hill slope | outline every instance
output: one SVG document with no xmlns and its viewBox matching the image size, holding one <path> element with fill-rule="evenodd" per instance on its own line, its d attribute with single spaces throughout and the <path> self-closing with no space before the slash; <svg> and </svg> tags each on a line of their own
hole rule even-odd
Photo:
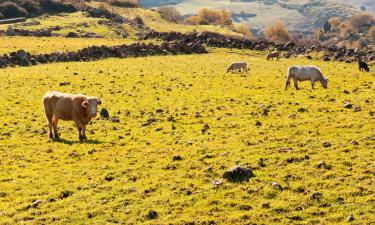
<svg viewBox="0 0 375 225">
<path fill-rule="evenodd" d="M 300 1 L 294 0 L 286 1 L 282 0 L 278 1 L 269 0 L 257 1 L 239 1 L 213 0 L 205 1 L 195 0 L 173 1 L 145 1 L 142 2 L 146 6 L 156 6 L 159 4 L 164 5 L 170 2 L 184 15 L 194 14 L 200 9 L 204 7 L 214 9 L 223 9 L 231 11 L 235 22 L 245 22 L 257 29 L 262 29 L 268 24 L 276 20 L 282 20 L 287 24 L 290 30 L 294 31 L 311 32 L 322 25 L 327 19 L 334 16 L 343 19 L 345 19 L 359 12 L 362 5 L 366 6 L 367 10 L 375 12 L 375 4 L 370 1 L 345 1 L 346 5 L 342 1 L 334 0 L 321 1 L 311 0 L 304 0 Z"/>
</svg>

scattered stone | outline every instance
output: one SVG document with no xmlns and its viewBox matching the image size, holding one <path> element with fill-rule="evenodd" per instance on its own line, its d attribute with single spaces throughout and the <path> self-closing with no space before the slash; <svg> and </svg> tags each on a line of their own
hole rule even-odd
<svg viewBox="0 0 375 225">
<path fill-rule="evenodd" d="M 264 203 L 261 205 L 261 208 L 266 209 L 272 208 L 270 206 L 270 203 Z"/>
<path fill-rule="evenodd" d="M 323 195 L 323 194 L 319 192 L 315 192 L 309 197 L 314 200 L 318 200 L 322 199 Z"/>
<path fill-rule="evenodd" d="M 258 161 L 258 166 L 263 167 L 265 167 L 266 166 L 265 161 L 263 158 L 260 158 Z"/>
<path fill-rule="evenodd" d="M 172 122 L 176 122 L 176 121 L 173 116 L 174 115 L 170 115 L 167 119 L 167 121 Z"/>
<path fill-rule="evenodd" d="M 351 93 L 347 90 L 343 90 L 343 93 L 345 94 L 349 94 Z"/>
<path fill-rule="evenodd" d="M 118 117 L 114 116 L 111 118 L 111 121 L 115 123 L 119 123 L 120 121 L 120 119 Z"/>
<path fill-rule="evenodd" d="M 103 118 L 108 119 L 109 117 L 109 112 L 106 108 L 102 108 L 100 112 L 100 117 Z"/>
<path fill-rule="evenodd" d="M 370 116 L 374 116 L 375 114 L 375 112 L 374 111 L 370 111 L 369 114 Z"/>
<path fill-rule="evenodd" d="M 90 155 L 96 152 L 96 150 L 94 149 L 92 149 L 88 151 L 88 155 L 89 153 Z"/>
<path fill-rule="evenodd" d="M 209 128 L 210 128 L 208 124 L 205 124 L 201 131 L 202 131 L 202 134 L 205 134 Z"/>
<path fill-rule="evenodd" d="M 223 183 L 223 181 L 221 180 L 214 180 L 210 183 L 215 187 L 217 187 Z"/>
<path fill-rule="evenodd" d="M 9 25 L 7 29 L 7 35 L 10 36 L 15 36 L 16 34 L 15 30 L 12 28 L 13 27 Z"/>
<path fill-rule="evenodd" d="M 278 191 L 282 191 L 283 190 L 282 186 L 278 183 L 277 182 L 273 182 L 271 186 L 271 188 Z"/>
<path fill-rule="evenodd" d="M 301 113 L 308 112 L 308 110 L 304 108 L 300 108 L 296 111 Z"/>
<path fill-rule="evenodd" d="M 345 103 L 343 106 L 344 108 L 349 109 L 353 108 L 353 104 L 349 103 Z"/>
<path fill-rule="evenodd" d="M 292 151 L 292 148 L 288 147 L 290 148 L 280 148 L 279 151 L 281 153 L 286 153 Z"/>
<path fill-rule="evenodd" d="M 66 86 L 72 84 L 69 82 L 61 82 L 60 81 L 59 86 Z"/>
<path fill-rule="evenodd" d="M 64 199 L 72 195 L 73 193 L 74 192 L 67 190 L 65 190 L 61 192 L 59 196 L 60 199 Z"/>
<path fill-rule="evenodd" d="M 353 215 L 349 215 L 346 220 L 347 222 L 351 222 L 354 221 L 354 216 Z"/>
<path fill-rule="evenodd" d="M 359 142 L 354 140 L 352 140 L 349 142 L 351 145 L 358 146 L 359 144 Z"/>
<path fill-rule="evenodd" d="M 323 169 L 321 168 L 326 169 L 328 170 L 332 168 L 332 166 L 327 164 L 323 161 L 321 161 L 317 164 L 317 168 L 319 169 Z"/>
<path fill-rule="evenodd" d="M 360 106 L 356 105 L 353 107 L 353 111 L 356 112 L 358 112 L 362 110 Z"/>
<path fill-rule="evenodd" d="M 255 176 L 251 169 L 245 168 L 238 166 L 237 166 L 233 168 L 225 172 L 224 171 L 223 177 L 231 182 L 239 182 L 248 181 L 250 178 L 255 177 Z"/>
<path fill-rule="evenodd" d="M 29 66 L 30 64 L 29 54 L 24 50 L 18 50 L 16 53 L 15 58 L 18 62 L 18 65 L 23 66 Z"/>
<path fill-rule="evenodd" d="M 42 200 L 37 200 L 35 201 L 31 204 L 32 209 L 33 208 L 37 208 L 42 202 Z"/>
<path fill-rule="evenodd" d="M 321 145 L 326 148 L 327 148 L 332 146 L 333 145 L 329 142 L 325 142 Z"/>
<path fill-rule="evenodd" d="M 104 179 L 107 181 L 111 181 L 115 179 L 115 177 L 111 174 L 107 174 Z"/>
<path fill-rule="evenodd" d="M 71 38 L 79 38 L 79 35 L 77 33 L 73 32 L 69 32 L 66 37 Z"/>
<path fill-rule="evenodd" d="M 158 218 L 158 215 L 156 211 L 152 210 L 150 210 L 146 216 L 146 218 L 150 220 Z"/>
<path fill-rule="evenodd" d="M 182 160 L 182 157 L 178 155 L 177 156 L 173 156 L 172 160 L 174 161 L 178 161 Z"/>
<path fill-rule="evenodd" d="M 260 121 L 256 121 L 255 126 L 259 127 L 263 125 L 262 124 Z"/>
</svg>

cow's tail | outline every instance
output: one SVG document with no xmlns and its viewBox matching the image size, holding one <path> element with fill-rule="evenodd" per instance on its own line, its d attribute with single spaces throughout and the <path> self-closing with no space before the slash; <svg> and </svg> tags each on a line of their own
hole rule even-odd
<svg viewBox="0 0 375 225">
<path fill-rule="evenodd" d="M 286 80 L 286 84 L 285 89 L 286 91 L 290 85 L 292 77 L 291 68 L 290 69 L 289 67 L 288 72 Z"/>
</svg>

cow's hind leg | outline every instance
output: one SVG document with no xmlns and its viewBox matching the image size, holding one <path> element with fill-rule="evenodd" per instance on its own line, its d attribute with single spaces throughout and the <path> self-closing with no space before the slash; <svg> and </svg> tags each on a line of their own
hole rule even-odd
<svg viewBox="0 0 375 225">
<path fill-rule="evenodd" d="M 49 134 L 49 138 L 52 139 L 53 139 L 53 132 L 52 128 L 53 130 L 52 115 L 50 115 L 46 113 L 47 123 L 48 121 Z"/>
<path fill-rule="evenodd" d="M 310 81 L 311 83 L 311 88 L 314 89 L 314 84 L 316 83 L 312 80 Z"/>
<path fill-rule="evenodd" d="M 54 116 L 52 118 L 52 123 L 54 134 L 54 138 L 59 139 L 58 130 L 58 126 L 57 128 L 58 122 L 58 118 Z"/>
</svg>

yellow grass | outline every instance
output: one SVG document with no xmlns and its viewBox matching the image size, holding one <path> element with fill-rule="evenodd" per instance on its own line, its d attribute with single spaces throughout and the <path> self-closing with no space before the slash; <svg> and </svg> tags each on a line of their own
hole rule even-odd
<svg viewBox="0 0 375 225">
<path fill-rule="evenodd" d="M 369 224 L 375 220 L 373 183 L 374 173 L 374 116 L 369 115 L 375 105 L 373 98 L 375 79 L 374 73 L 362 73 L 357 71 L 356 65 L 333 62 L 309 61 L 302 59 L 282 59 L 278 61 L 265 61 L 263 53 L 212 49 L 207 55 L 167 56 L 142 58 L 112 59 L 82 63 L 60 63 L 30 67 L 2 69 L 0 75 L 1 110 L 0 115 L 0 224 L 110 224 L 114 223 L 131 224 L 235 224 L 344 224 L 348 215 L 354 215 L 354 224 Z M 96 118 L 89 127 L 88 141 L 80 142 L 72 122 L 60 122 L 61 141 L 48 141 L 48 135 L 40 131 L 47 129 L 40 99 L 49 90 L 100 96 L 111 115 L 119 117 L 119 123 Z M 318 87 L 312 91 L 308 82 L 302 83 L 300 92 L 293 89 L 284 92 L 284 83 L 287 67 L 296 64 L 316 64 L 330 80 L 329 89 Z M 233 183 L 223 180 L 223 184 L 216 188 L 210 182 L 222 179 L 223 172 L 236 165 L 252 168 L 256 176 L 245 183 Z M 248 74 L 225 74 L 225 69 L 229 62 L 244 60 L 251 66 Z M 341 106 L 346 102 L 361 106 L 359 113 Z M 149 220 L 145 217 L 149 210 L 156 210 L 158 219 Z M 318 191 L 324 195 L 321 201 L 310 199 L 311 194 Z M 332 169 L 318 169 L 317 164 L 323 159 Z M 270 188 L 272 182 L 277 182 L 284 188 L 281 192 Z M 71 196 L 62 199 L 58 198 L 63 191 L 71 191 Z M 158 121 L 148 126 L 142 126 L 151 117 Z M 205 124 L 210 125 L 206 134 L 201 131 Z M 37 207 L 30 206 L 37 199 L 42 201 Z M 322 146 L 323 141 L 333 145 L 327 149 Z M 59 86 L 59 82 L 71 82 L 69 86 Z M 264 159 L 264 168 L 258 165 L 260 158 Z M 178 155 L 182 157 L 180 162 L 171 159 Z M 261 116 L 265 109 L 269 110 L 268 116 Z M 104 180 L 106 176 L 113 176 L 113 181 Z M 269 203 L 270 208 L 261 208 L 264 203 Z M 167 121 L 172 114 L 176 122 Z M 255 126 L 256 121 L 262 122 L 262 127 Z M 297 112 L 302 107 L 308 112 Z M 293 158 L 302 160 L 292 162 Z"/>
</svg>

